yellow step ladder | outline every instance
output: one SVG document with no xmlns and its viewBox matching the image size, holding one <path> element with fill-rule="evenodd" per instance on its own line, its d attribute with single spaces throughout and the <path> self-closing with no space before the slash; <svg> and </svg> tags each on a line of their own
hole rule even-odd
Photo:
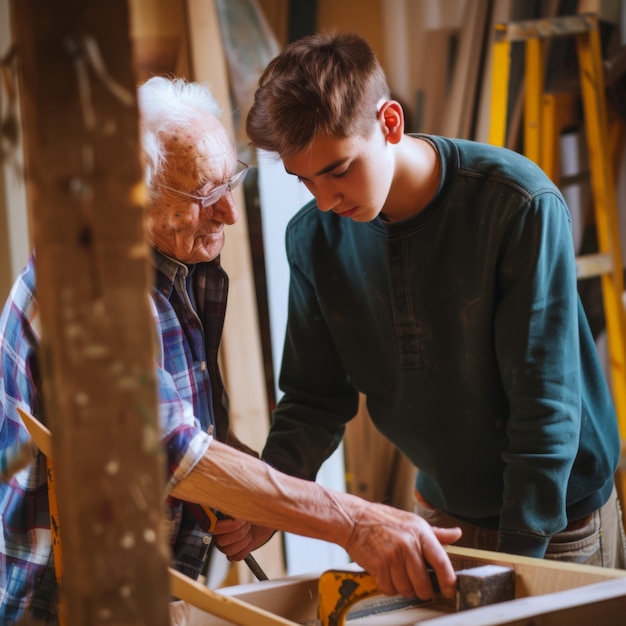
<svg viewBox="0 0 626 626">
<path fill-rule="evenodd" d="M 621 462 L 616 477 L 616 483 L 622 503 L 626 504 L 626 312 L 618 217 L 610 139 L 604 71 L 597 16 L 590 13 L 570 16 L 497 24 L 493 52 L 491 116 L 489 143 L 506 146 L 507 114 L 508 109 L 511 45 L 516 42 L 524 43 L 524 100 L 523 104 L 524 154 L 541 166 L 557 185 L 559 180 L 558 141 L 566 122 L 573 114 L 574 100 L 566 93 L 546 93 L 544 87 L 545 80 L 546 48 L 552 38 L 569 36 L 575 38 L 579 73 L 578 89 L 581 97 L 589 162 L 593 207 L 598 243 L 597 254 L 577 256 L 577 277 L 581 279 L 599 276 L 601 280 L 613 396 L 617 412 L 622 448 Z"/>
</svg>

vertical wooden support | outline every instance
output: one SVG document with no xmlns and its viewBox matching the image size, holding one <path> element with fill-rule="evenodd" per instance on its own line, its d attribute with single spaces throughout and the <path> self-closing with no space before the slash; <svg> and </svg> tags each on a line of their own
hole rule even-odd
<svg viewBox="0 0 626 626">
<path fill-rule="evenodd" d="M 236 432 L 246 434 L 241 437 L 247 444 L 258 449 L 264 444 L 269 425 L 269 411 L 263 377 L 263 363 L 247 223 L 242 188 L 237 188 L 234 192 L 235 202 L 240 209 L 238 223 L 226 229 L 226 242 L 221 255 L 223 265 L 230 277 L 228 312 L 225 322 L 222 343 L 222 369 L 230 400 L 230 418 Z M 230 102 L 228 73 L 219 24 L 214 0 L 187 0 L 186 4 L 189 21 L 189 41 L 193 80 L 209 84 L 213 94 L 221 106 L 223 113 L 220 120 L 234 142 L 234 128 Z"/>
<path fill-rule="evenodd" d="M 472 117 L 475 105 L 482 50 L 483 45 L 476 42 L 483 42 L 489 14 L 489 2 L 485 0 L 465 4 L 463 23 L 457 56 L 452 79 L 452 87 L 445 108 L 442 134 L 449 137 L 468 138 L 472 135 Z"/>
<path fill-rule="evenodd" d="M 265 441 L 269 426 L 269 409 L 266 392 L 259 325 L 254 287 L 254 279 L 251 262 L 250 243 L 242 189 L 237 187 L 234 191 L 235 202 L 240 209 L 238 223 L 226 229 L 226 242 L 221 255 L 223 265 L 230 277 L 229 298 L 220 354 L 222 370 L 230 401 L 230 420 L 234 430 L 246 444 L 260 451 Z M 221 120 L 234 142 L 234 128 L 229 97 L 229 80 L 219 24 L 214 0 L 186 0 L 189 33 L 190 63 L 193 68 L 193 80 L 209 84 L 223 111 Z M 260 563 L 271 579 L 285 574 L 279 532 L 274 539 L 257 551 Z M 251 575 L 244 566 L 239 566 L 239 582 L 252 581 Z"/>
<path fill-rule="evenodd" d="M 169 560 L 162 524 L 164 463 L 160 444 L 154 364 L 154 335 L 148 296 L 151 277 L 142 223 L 142 174 L 139 161 L 137 113 L 126 0 L 56 0 L 12 0 L 13 27 L 18 48 L 31 224 L 37 257 L 37 291 L 41 316 L 41 355 L 45 415 L 52 432 L 63 555 L 62 605 L 67 625 L 169 625 L 167 564 Z"/>
</svg>

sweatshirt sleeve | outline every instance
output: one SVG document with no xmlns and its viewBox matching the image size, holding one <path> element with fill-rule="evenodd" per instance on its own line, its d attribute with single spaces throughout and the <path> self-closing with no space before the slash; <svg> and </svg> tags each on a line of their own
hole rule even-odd
<svg viewBox="0 0 626 626">
<path fill-rule="evenodd" d="M 283 472 L 304 478 L 314 480 L 321 465 L 337 448 L 344 434 L 346 423 L 356 415 L 358 406 L 358 394 L 348 377 L 339 357 L 315 295 L 312 276 L 307 275 L 306 256 L 297 244 L 293 224 L 286 230 L 287 252 L 290 268 L 290 281 L 288 303 L 288 318 L 279 384 L 284 394 L 275 409 L 269 434 L 262 456 L 264 460 Z"/>
<path fill-rule="evenodd" d="M 568 480 L 578 448 L 581 416 L 578 300 L 572 232 L 568 209 L 558 193 L 546 191 L 535 196 L 510 224 L 499 270 L 500 300 L 495 314 L 494 337 L 499 367 L 510 405 L 510 412 L 507 430 L 509 445 L 502 458 L 505 462 L 503 503 L 500 515 L 500 550 L 542 558 L 552 535 L 567 526 L 566 501 Z"/>
</svg>

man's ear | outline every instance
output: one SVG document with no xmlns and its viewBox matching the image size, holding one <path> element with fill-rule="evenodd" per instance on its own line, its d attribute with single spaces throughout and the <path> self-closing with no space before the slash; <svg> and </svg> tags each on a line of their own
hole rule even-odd
<svg viewBox="0 0 626 626">
<path fill-rule="evenodd" d="M 404 134 L 404 115 L 402 107 L 396 100 L 387 100 L 380 107 L 378 115 L 387 141 L 393 144 L 398 143 Z"/>
</svg>

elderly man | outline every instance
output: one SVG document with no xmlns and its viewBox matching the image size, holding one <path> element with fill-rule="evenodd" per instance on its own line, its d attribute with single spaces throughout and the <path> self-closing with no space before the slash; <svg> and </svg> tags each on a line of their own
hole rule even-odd
<svg viewBox="0 0 626 626">
<path fill-rule="evenodd" d="M 200 506 L 215 507 L 232 518 L 220 521 L 214 532 L 231 557 L 243 556 L 259 544 L 252 529 L 278 529 L 333 542 L 345 548 L 352 558 L 375 576 L 382 592 L 427 597 L 433 594 L 425 562 L 435 568 L 442 589 L 452 596 L 455 576 L 442 545 L 457 540 L 461 531 L 434 528 L 416 515 L 326 489 L 317 484 L 280 473 L 253 455 L 236 449 L 244 447 L 229 433 L 226 396 L 218 366 L 217 355 L 225 312 L 228 280 L 219 260 L 225 237 L 225 225 L 235 224 L 239 214 L 230 191 L 244 179 L 248 167 L 239 160 L 219 117 L 219 108 L 208 90 L 202 85 L 155 76 L 139 88 L 143 151 L 148 198 L 146 231 L 153 248 L 154 282 L 152 301 L 155 322 L 161 341 L 156 363 L 163 445 L 167 458 L 167 500 L 174 567 L 195 579 L 206 560 L 209 541 Z M 51 547 L 44 461 L 42 456 L 0 487 L 0 513 L 4 525 L 0 550 L 0 623 L 7 624 L 26 618 L 57 624 L 57 589 Z M 7 447 L 27 437 L 16 408 L 23 408 L 45 421 L 37 399 L 40 386 L 37 352 L 35 270 L 33 257 L 18 278 L 0 319 L 0 442 Z"/>
</svg>

